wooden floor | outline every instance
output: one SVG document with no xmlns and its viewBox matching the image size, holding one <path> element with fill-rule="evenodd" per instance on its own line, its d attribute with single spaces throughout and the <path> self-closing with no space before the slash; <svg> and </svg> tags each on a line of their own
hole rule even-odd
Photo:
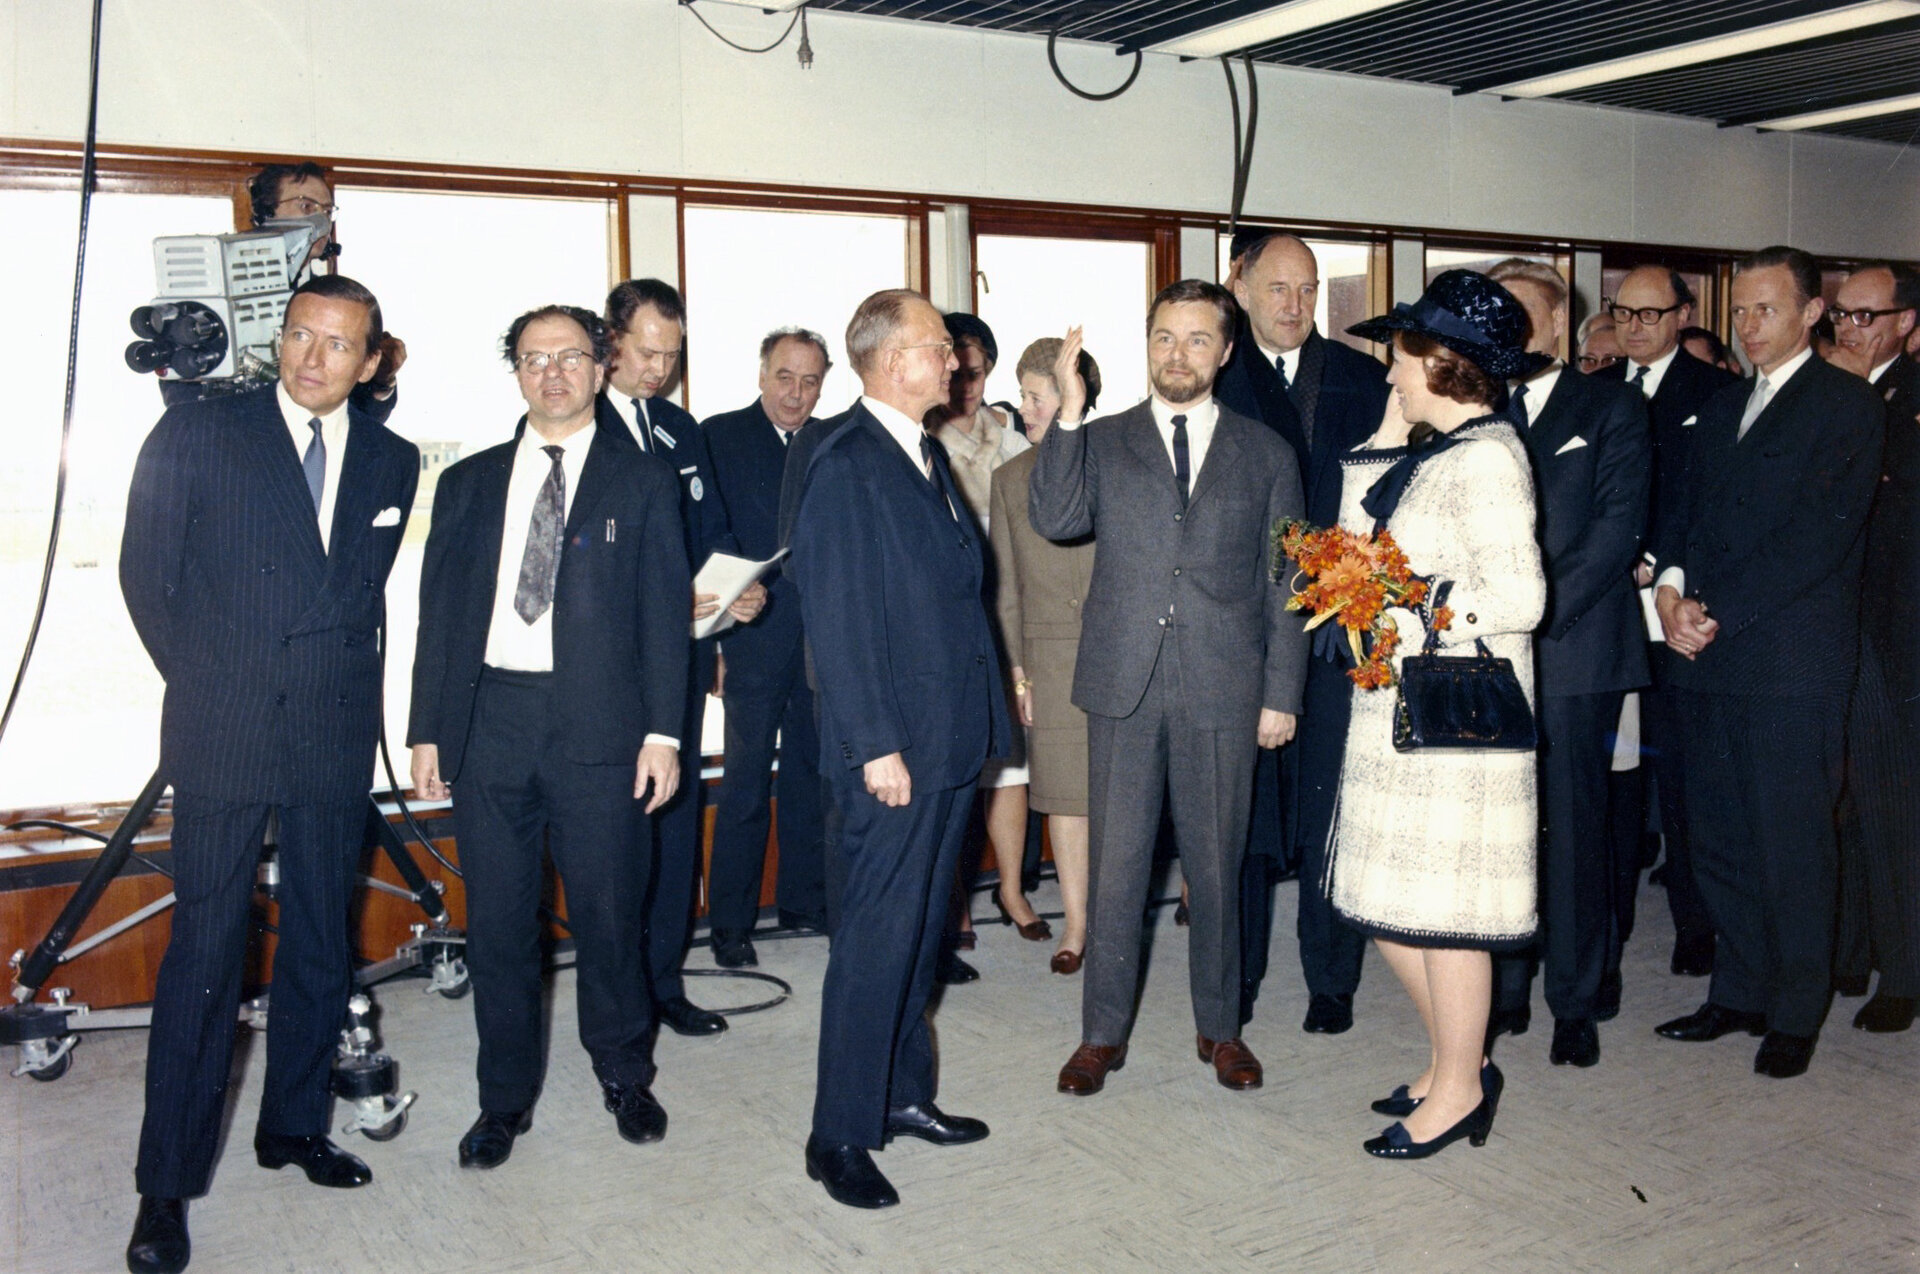
<svg viewBox="0 0 1920 1274">
<path fill-rule="evenodd" d="M 1193 1053 L 1184 935 L 1163 908 L 1130 1063 L 1099 1097 L 1075 1101 L 1054 1092 L 1054 1075 L 1077 1040 L 1079 981 L 1047 972 L 1051 944 L 1029 944 L 998 924 L 982 924 L 977 983 L 951 990 L 936 1014 L 944 1107 L 991 1122 L 989 1141 L 955 1149 L 904 1141 L 877 1158 L 904 1198 L 900 1208 L 869 1214 L 836 1206 L 803 1173 L 825 940 L 760 942 L 761 967 L 793 982 L 794 998 L 711 1039 L 662 1038 L 657 1093 L 672 1117 L 665 1142 L 638 1148 L 619 1141 L 576 1038 L 571 972 L 556 975 L 551 1073 L 532 1130 L 498 1171 L 460 1171 L 453 1148 L 474 1115 L 471 1003 L 443 1001 L 402 980 L 381 989 L 386 1045 L 419 1098 L 405 1133 L 390 1143 L 348 1142 L 375 1170 L 369 1188 L 337 1193 L 255 1166 L 249 1149 L 264 1049 L 246 1056 L 232 1131 L 210 1196 L 191 1206 L 196 1271 L 992 1271 L 1173 1270 L 1396 1271 L 1871 1271 L 1920 1269 L 1920 1030 L 1886 1038 L 1850 1029 L 1857 1001 L 1837 1002 L 1809 1075 L 1786 1083 L 1754 1076 L 1748 1037 L 1684 1046 L 1655 1038 L 1653 1024 L 1698 1005 L 1706 986 L 1666 973 L 1671 931 L 1659 890 L 1644 891 L 1620 1018 L 1602 1027 L 1603 1061 L 1590 1072 L 1549 1066 L 1550 1017 L 1536 1001 L 1534 1030 L 1499 1049 L 1508 1087 L 1491 1142 L 1416 1164 L 1377 1163 L 1358 1148 L 1386 1122 L 1367 1107 L 1424 1062 L 1416 1017 L 1380 962 L 1370 955 L 1350 1034 L 1307 1037 L 1292 932 L 1294 885 L 1281 885 L 1273 975 L 1246 1038 L 1267 1066 L 1267 1086 L 1252 1095 L 1221 1090 Z M 135 1203 L 131 1168 L 141 1109 L 142 1032 L 87 1037 L 67 1078 L 49 1085 L 0 1076 L 0 1271 L 119 1270 Z M 758 998 L 760 984 L 695 979 L 694 999 L 720 1005 Z"/>
</svg>

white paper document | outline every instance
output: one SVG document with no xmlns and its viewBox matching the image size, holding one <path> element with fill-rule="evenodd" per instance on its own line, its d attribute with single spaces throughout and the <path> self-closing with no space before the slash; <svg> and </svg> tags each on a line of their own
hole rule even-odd
<svg viewBox="0 0 1920 1274">
<path fill-rule="evenodd" d="M 719 609 L 707 618 L 693 621 L 692 634 L 695 639 L 710 637 L 735 625 L 736 621 L 728 609 L 750 586 L 758 580 L 774 565 L 787 555 L 788 550 L 782 549 L 770 559 L 756 562 L 720 552 L 713 552 L 694 578 L 693 593 L 718 595 Z"/>
</svg>

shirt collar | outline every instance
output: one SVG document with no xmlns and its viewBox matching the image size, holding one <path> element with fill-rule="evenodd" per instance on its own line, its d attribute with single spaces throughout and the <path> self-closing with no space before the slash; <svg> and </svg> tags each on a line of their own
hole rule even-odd
<svg viewBox="0 0 1920 1274">
<path fill-rule="evenodd" d="M 1302 354 L 1307 340 L 1312 340 L 1313 330 L 1310 327 L 1308 337 L 1291 351 L 1282 352 L 1268 348 L 1255 337 L 1253 341 L 1269 365 L 1273 365 L 1276 360 L 1284 360 L 1285 372 L 1289 388 L 1297 381 Z"/>
<path fill-rule="evenodd" d="M 592 444 L 598 426 L 590 421 L 586 426 L 558 444 L 551 444 L 529 424 L 521 429 L 519 452 L 537 455 L 542 463 L 547 463 L 547 458 L 541 449 L 549 445 L 559 445 L 563 450 L 563 464 L 578 456 L 583 457 Z"/>
<path fill-rule="evenodd" d="M 1173 415 L 1178 414 L 1183 416 L 1188 427 L 1193 429 L 1212 425 L 1217 415 L 1217 404 L 1211 396 L 1198 403 L 1176 410 L 1159 398 L 1157 394 L 1150 394 L 1149 401 L 1152 413 L 1157 426 L 1164 430 L 1171 430 Z"/>
<path fill-rule="evenodd" d="M 1658 358 L 1645 365 L 1647 373 L 1643 383 L 1646 395 L 1650 397 L 1658 391 L 1658 387 L 1677 356 L 1680 347 L 1677 342 L 1672 348 Z M 1642 365 L 1629 360 L 1626 379 L 1631 383 Z"/>
<path fill-rule="evenodd" d="M 283 417 L 289 428 L 299 434 L 308 431 L 310 421 L 316 418 L 314 413 L 296 403 L 290 396 L 284 385 L 276 383 L 276 396 Z M 332 411 L 319 417 L 324 433 L 333 434 L 345 427 L 348 421 L 348 404 L 345 400 Z"/>
<path fill-rule="evenodd" d="M 1897 354 L 1872 369 L 1868 379 L 1871 384 L 1877 385 L 1890 367 L 1901 357 Z"/>
<path fill-rule="evenodd" d="M 1773 393 L 1777 393 L 1814 355 L 1811 344 L 1773 371 L 1760 377 L 1768 382 Z"/>
<path fill-rule="evenodd" d="M 896 408 L 869 395 L 863 395 L 860 400 L 901 447 L 916 466 L 921 466 L 924 462 L 920 448 L 920 439 L 926 433 L 921 425 Z"/>
<path fill-rule="evenodd" d="M 1526 380 L 1512 383 L 1515 389 L 1523 387 L 1527 390 L 1525 402 L 1527 418 L 1526 423 L 1531 426 L 1550 397 L 1567 365 L 1557 360 L 1545 370 Z"/>
</svg>

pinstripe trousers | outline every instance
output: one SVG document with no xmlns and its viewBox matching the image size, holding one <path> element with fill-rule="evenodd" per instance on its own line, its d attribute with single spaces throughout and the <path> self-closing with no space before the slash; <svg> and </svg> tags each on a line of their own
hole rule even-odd
<svg viewBox="0 0 1920 1274">
<path fill-rule="evenodd" d="M 330 1067 L 352 982 L 347 910 L 365 839 L 367 796 L 361 792 L 341 801 L 286 806 L 224 801 L 176 791 L 172 840 L 176 897 L 171 936 L 157 979 L 146 1070 L 146 1108 L 135 1175 L 140 1194 L 182 1199 L 207 1192 L 229 1085 L 257 865 L 270 811 L 279 813 L 278 941 L 272 972 L 271 1019 L 259 1130 L 289 1136 L 325 1135 L 330 1117 Z"/>
</svg>

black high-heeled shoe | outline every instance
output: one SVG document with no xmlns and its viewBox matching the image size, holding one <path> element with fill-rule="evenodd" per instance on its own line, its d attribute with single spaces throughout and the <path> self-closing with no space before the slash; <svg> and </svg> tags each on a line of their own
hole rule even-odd
<svg viewBox="0 0 1920 1274">
<path fill-rule="evenodd" d="M 1431 1156 L 1465 1136 L 1474 1147 L 1483 1146 L 1487 1141 L 1493 1121 L 1493 1110 L 1485 1096 L 1482 1102 L 1453 1126 L 1426 1142 L 1414 1142 L 1403 1123 L 1397 1122 L 1385 1129 L 1382 1134 L 1363 1143 L 1363 1150 L 1376 1157 L 1394 1159 L 1419 1159 Z"/>
<path fill-rule="evenodd" d="M 1043 941 L 1053 938 L 1052 930 L 1045 920 L 1036 916 L 1034 920 L 1025 924 L 1015 922 L 1009 910 L 996 892 L 993 900 L 1003 925 L 1014 927 L 1022 938 L 1029 941 Z"/>
<path fill-rule="evenodd" d="M 1410 1096 L 1409 1085 L 1399 1085 L 1388 1097 L 1371 1102 L 1371 1109 L 1377 1113 L 1397 1118 L 1404 1118 L 1418 1109 L 1424 1099 Z M 1504 1077 L 1495 1064 L 1489 1061 L 1482 1068 L 1480 1076 L 1484 1096 L 1491 1112 L 1495 1112 L 1504 1086 Z"/>
</svg>

